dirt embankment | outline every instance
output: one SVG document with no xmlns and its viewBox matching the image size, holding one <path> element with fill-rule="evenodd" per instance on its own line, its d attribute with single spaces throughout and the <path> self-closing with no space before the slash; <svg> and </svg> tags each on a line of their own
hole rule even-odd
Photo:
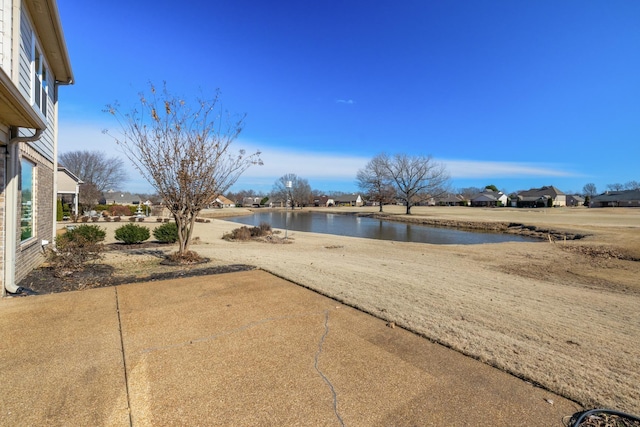
<svg viewBox="0 0 640 427">
<path fill-rule="evenodd" d="M 383 220 L 423 225 L 437 227 L 445 227 L 466 230 L 481 231 L 503 233 L 514 234 L 543 239 L 564 240 L 576 240 L 581 239 L 587 236 L 586 234 L 564 230 L 554 229 L 539 226 L 513 222 L 497 222 L 475 221 L 448 219 L 442 219 L 418 217 L 400 216 L 393 214 L 378 213 L 376 214 L 365 213 L 358 216 L 365 216 Z"/>
</svg>

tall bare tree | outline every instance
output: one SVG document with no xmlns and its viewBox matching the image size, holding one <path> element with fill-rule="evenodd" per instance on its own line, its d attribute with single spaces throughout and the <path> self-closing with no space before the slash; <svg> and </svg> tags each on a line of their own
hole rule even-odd
<svg viewBox="0 0 640 427">
<path fill-rule="evenodd" d="M 614 183 L 612 184 L 607 184 L 606 188 L 607 187 L 610 191 L 620 191 L 624 189 L 624 185 L 621 183 Z"/>
<path fill-rule="evenodd" d="M 84 182 L 80 189 L 79 202 L 86 208 L 91 208 L 96 205 L 103 192 L 111 188 L 122 188 L 122 184 L 127 180 L 127 175 L 124 163 L 122 159 L 118 157 L 108 157 L 104 152 L 98 151 L 79 150 L 66 152 L 59 154 L 59 164 L 66 168 Z"/>
<path fill-rule="evenodd" d="M 271 198 L 276 199 L 278 198 L 286 200 L 290 200 L 292 208 L 296 206 L 303 206 L 309 203 L 311 198 L 311 188 L 307 180 L 297 176 L 296 174 L 290 173 L 282 176 L 275 182 L 272 191 Z M 287 182 L 291 182 L 291 187 L 287 189 Z"/>
<path fill-rule="evenodd" d="M 369 200 L 379 203 L 379 212 L 383 212 L 383 205 L 394 200 L 396 192 L 391 178 L 388 172 L 387 165 L 387 158 L 383 153 L 376 156 L 367 163 L 364 168 L 358 171 L 356 177 L 359 188 L 365 193 Z"/>
<path fill-rule="evenodd" d="M 380 156 L 391 179 L 396 189 L 397 197 L 405 203 L 407 216 L 411 213 L 411 207 L 423 201 L 443 195 L 448 191 L 450 177 L 444 165 L 433 160 L 432 156 L 411 156 L 404 154 L 396 154 L 392 157 L 382 154 Z"/>
<path fill-rule="evenodd" d="M 583 190 L 583 194 L 591 199 L 592 198 L 596 195 L 597 195 L 597 191 L 596 186 L 594 183 L 588 183 L 584 185 Z"/>
<path fill-rule="evenodd" d="M 236 182 L 243 172 L 252 165 L 261 165 L 260 152 L 249 154 L 244 150 L 232 151 L 232 145 L 242 130 L 244 116 L 234 117 L 219 107 L 219 91 L 209 100 L 196 100 L 192 104 L 169 93 L 165 84 L 160 92 L 151 84 L 148 96 L 143 93 L 139 95 L 140 102 L 138 108 L 125 113 L 121 112 L 119 105 L 108 105 L 107 112 L 115 116 L 122 130 L 121 134 L 113 137 L 136 168 L 155 189 L 177 223 L 179 248 L 176 257 L 188 260 L 195 255 L 188 250 L 197 214 Z"/>
</svg>

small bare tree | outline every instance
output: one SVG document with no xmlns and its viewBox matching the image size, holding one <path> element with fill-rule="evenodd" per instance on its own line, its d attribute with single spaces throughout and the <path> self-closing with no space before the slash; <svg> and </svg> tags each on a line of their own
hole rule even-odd
<svg viewBox="0 0 640 427">
<path fill-rule="evenodd" d="M 139 108 L 123 114 L 117 105 L 108 105 L 107 111 L 116 117 L 122 129 L 122 135 L 113 137 L 137 169 L 155 189 L 177 223 L 179 248 L 176 256 L 180 259 L 190 260 L 195 255 L 188 250 L 197 215 L 236 182 L 243 172 L 252 165 L 261 164 L 260 153 L 247 154 L 244 149 L 232 153 L 231 146 L 241 132 L 244 118 L 233 118 L 219 107 L 219 90 L 211 100 L 198 100 L 191 104 L 169 93 L 165 84 L 160 92 L 151 84 L 149 98 L 141 92 Z"/>
<path fill-rule="evenodd" d="M 281 176 L 274 184 L 271 196 L 273 198 L 278 198 L 286 200 L 290 199 L 292 208 L 296 206 L 303 206 L 310 202 L 311 196 L 311 188 L 307 180 L 297 176 L 296 174 L 291 173 Z M 291 187 L 287 189 L 287 182 L 291 181 Z"/>
<path fill-rule="evenodd" d="M 367 163 L 364 168 L 359 170 L 356 177 L 358 186 L 367 196 L 370 200 L 379 203 L 379 212 L 383 212 L 383 205 L 394 200 L 396 192 L 387 168 L 387 158 L 383 153 L 376 156 Z"/>
<path fill-rule="evenodd" d="M 411 156 L 404 154 L 395 154 L 392 158 L 382 153 L 380 156 L 384 165 L 388 175 L 396 188 L 398 198 L 404 202 L 406 207 L 406 215 L 410 214 L 411 207 L 427 199 L 440 196 L 448 191 L 450 177 L 444 165 L 434 161 L 431 156 Z"/>
</svg>

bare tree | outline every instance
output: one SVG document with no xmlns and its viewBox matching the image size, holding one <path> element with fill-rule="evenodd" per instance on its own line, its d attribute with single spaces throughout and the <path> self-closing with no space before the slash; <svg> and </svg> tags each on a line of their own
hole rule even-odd
<svg viewBox="0 0 640 427">
<path fill-rule="evenodd" d="M 433 197 L 438 197 L 444 194 L 448 191 L 450 177 L 444 165 L 439 163 L 435 162 L 431 156 L 411 156 L 404 154 L 395 154 L 392 158 L 382 153 L 381 157 L 385 165 L 387 172 L 395 186 L 398 198 L 404 202 L 406 207 L 406 214 L 409 215 L 412 206 L 423 201 Z"/>
<path fill-rule="evenodd" d="M 96 205 L 102 193 L 108 189 L 113 188 L 121 188 L 123 183 L 127 180 L 127 175 L 124 163 L 122 159 L 118 157 L 108 157 L 105 153 L 98 151 L 79 150 L 66 152 L 59 155 L 59 164 L 66 168 L 84 182 L 80 189 L 80 193 L 79 202 L 87 208 L 91 208 Z"/>
<path fill-rule="evenodd" d="M 596 185 L 593 183 L 588 183 L 584 185 L 583 189 L 583 193 L 584 195 L 589 197 L 590 199 L 594 197 L 597 193 Z"/>
<path fill-rule="evenodd" d="M 219 91 L 209 100 L 197 100 L 191 104 L 169 93 L 165 84 L 160 92 L 151 84 L 149 98 L 141 92 L 139 108 L 123 114 L 117 105 L 109 105 L 107 111 L 116 117 L 123 133 L 113 137 L 137 169 L 156 190 L 175 219 L 178 229 L 178 258 L 187 259 L 193 256 L 188 250 L 196 218 L 199 212 L 212 203 L 234 183 L 249 166 L 262 163 L 259 152 L 248 154 L 243 149 L 232 153 L 231 146 L 241 132 L 244 116 L 235 119 L 219 107 Z"/>
<path fill-rule="evenodd" d="M 483 191 L 482 190 L 482 189 L 478 187 L 466 187 L 464 188 L 458 189 L 458 194 L 460 194 L 464 199 L 468 201 L 477 194 Z"/>
<path fill-rule="evenodd" d="M 303 206 L 311 202 L 311 188 L 307 180 L 299 177 L 296 174 L 290 173 L 282 176 L 275 182 L 273 187 L 271 197 L 275 199 L 279 198 L 285 200 L 290 200 L 292 208 L 296 206 Z M 291 187 L 287 189 L 287 182 L 291 182 Z"/>
<path fill-rule="evenodd" d="M 615 183 L 611 184 L 607 184 L 607 188 L 611 191 L 620 191 L 624 189 L 624 185 L 620 183 Z"/>
<path fill-rule="evenodd" d="M 624 188 L 627 190 L 640 190 L 640 182 L 638 182 L 634 180 L 626 182 L 624 186 Z"/>
<path fill-rule="evenodd" d="M 370 200 L 379 203 L 379 212 L 383 212 L 383 204 L 392 202 L 395 197 L 395 190 L 393 183 L 386 166 L 387 157 L 383 154 L 376 156 L 367 163 L 364 168 L 358 171 L 356 177 L 358 183 L 358 187 L 363 191 Z"/>
</svg>

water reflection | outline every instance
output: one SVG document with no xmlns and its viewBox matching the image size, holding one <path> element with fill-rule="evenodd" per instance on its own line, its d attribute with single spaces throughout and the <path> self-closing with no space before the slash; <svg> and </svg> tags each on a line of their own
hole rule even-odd
<svg viewBox="0 0 640 427">
<path fill-rule="evenodd" d="M 308 232 L 387 240 L 439 244 L 472 244 L 491 243 L 536 241 L 535 239 L 514 235 L 494 233 L 470 232 L 447 228 L 430 227 L 421 225 L 392 222 L 366 217 L 361 217 L 353 215 L 325 214 L 316 212 L 276 211 L 261 211 L 249 216 L 234 217 L 225 219 L 234 222 L 251 226 L 257 226 L 264 222 L 268 223 L 274 228 Z"/>
</svg>

